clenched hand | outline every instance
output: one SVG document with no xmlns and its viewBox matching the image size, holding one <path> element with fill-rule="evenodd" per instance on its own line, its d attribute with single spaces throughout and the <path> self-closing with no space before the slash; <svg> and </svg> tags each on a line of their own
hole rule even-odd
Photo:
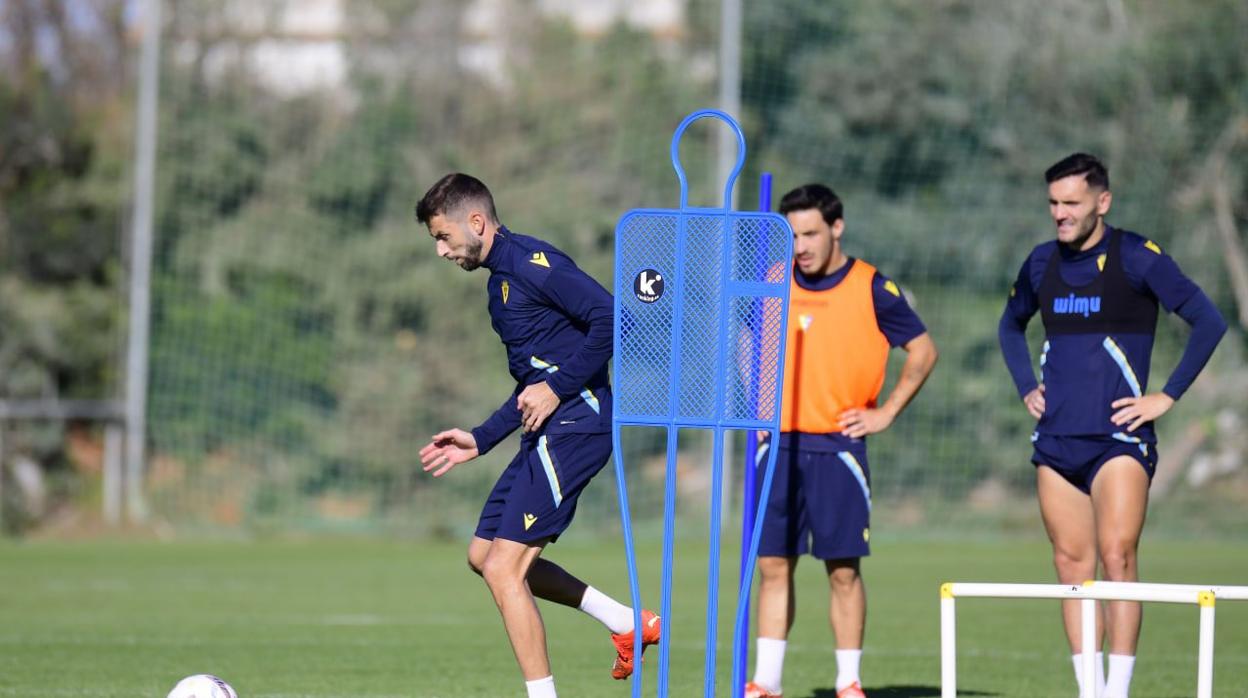
<svg viewBox="0 0 1248 698">
<path fill-rule="evenodd" d="M 559 406 L 560 399 L 545 381 L 527 386 L 517 398 L 517 409 L 522 413 L 522 426 L 525 432 L 536 432 L 541 426 Z"/>
</svg>

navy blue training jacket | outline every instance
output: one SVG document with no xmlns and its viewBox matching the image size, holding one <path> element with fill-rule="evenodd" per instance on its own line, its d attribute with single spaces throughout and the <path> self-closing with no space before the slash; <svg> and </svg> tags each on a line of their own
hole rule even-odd
<svg viewBox="0 0 1248 698">
<path fill-rule="evenodd" d="M 517 396 L 529 385 L 545 381 L 561 399 L 561 404 L 540 429 L 524 438 L 560 433 L 603 433 L 611 431 L 612 403 L 607 364 L 613 349 L 613 298 L 607 290 L 575 265 L 572 259 L 552 245 L 532 237 L 516 234 L 503 227 L 498 231 L 483 265 L 491 274 L 487 285 L 491 323 L 506 348 L 510 375 L 517 381 L 516 389 L 490 417 L 472 431 L 480 454 L 488 452 L 521 424 L 521 414 L 516 405 Z"/>
<path fill-rule="evenodd" d="M 1090 284 L 1108 264 L 1120 264 L 1131 287 L 1182 318 L 1193 327 L 1185 351 L 1162 391 L 1177 401 L 1200 373 L 1228 326 L 1209 298 L 1181 271 L 1175 261 L 1154 242 L 1129 231 L 1121 231 L 1120 260 L 1105 260 L 1114 231 L 1107 226 L 1103 240 L 1087 251 L 1072 251 L 1052 240 L 1036 246 L 1025 261 L 1012 288 L 999 325 L 999 338 L 1004 357 L 1021 397 L 1038 386 L 1024 332 L 1031 317 L 1040 310 L 1040 287 L 1052 256 L 1059 255 L 1058 266 L 1062 281 L 1075 286 Z M 1047 410 L 1037 427 L 1037 433 L 1057 435 L 1118 435 L 1122 429 L 1109 421 L 1112 399 L 1131 396 L 1130 384 L 1139 395 L 1147 391 L 1155 331 L 1113 334 L 1109 339 L 1102 333 L 1047 335 L 1040 361 Z M 1156 441 L 1152 422 L 1142 425 L 1133 436 L 1146 441 Z"/>
</svg>

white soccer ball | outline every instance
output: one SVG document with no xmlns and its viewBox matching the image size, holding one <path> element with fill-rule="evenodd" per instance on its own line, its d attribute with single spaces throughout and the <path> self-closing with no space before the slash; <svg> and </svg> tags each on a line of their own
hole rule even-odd
<svg viewBox="0 0 1248 698">
<path fill-rule="evenodd" d="M 237 692 L 225 681 L 215 676 L 207 674 L 200 674 L 187 677 L 178 682 L 166 698 L 238 698 Z"/>
</svg>

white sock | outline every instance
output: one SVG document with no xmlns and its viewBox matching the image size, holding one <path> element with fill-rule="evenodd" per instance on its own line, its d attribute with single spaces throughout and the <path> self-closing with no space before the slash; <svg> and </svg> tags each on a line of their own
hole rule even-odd
<svg viewBox="0 0 1248 698">
<path fill-rule="evenodd" d="M 1106 681 L 1104 667 L 1104 656 L 1103 652 L 1096 652 L 1095 657 L 1095 667 L 1097 687 L 1096 695 L 1104 695 L 1106 685 Z M 1082 654 L 1073 654 L 1072 661 L 1080 693 L 1082 696 L 1083 688 L 1082 661 Z"/>
<path fill-rule="evenodd" d="M 1125 655 L 1109 654 L 1109 671 L 1104 696 L 1118 698 L 1128 698 L 1130 685 L 1135 661 L 1135 656 Z"/>
<path fill-rule="evenodd" d="M 782 693 L 781 683 L 785 650 L 787 645 L 786 640 L 762 637 L 758 637 L 756 643 L 756 649 L 757 653 L 754 683 L 774 693 Z"/>
<path fill-rule="evenodd" d="M 557 698 L 553 676 L 548 676 L 543 678 L 531 681 L 526 681 L 527 698 Z"/>
<path fill-rule="evenodd" d="M 632 609 L 619 603 L 591 586 L 587 586 L 582 600 L 578 608 L 600 622 L 609 629 L 611 633 L 617 634 L 631 632 L 634 628 L 634 618 Z"/>
<path fill-rule="evenodd" d="M 859 671 L 862 649 L 843 650 L 838 649 L 835 651 L 838 670 L 835 686 L 838 692 L 855 682 L 860 682 Z"/>
</svg>

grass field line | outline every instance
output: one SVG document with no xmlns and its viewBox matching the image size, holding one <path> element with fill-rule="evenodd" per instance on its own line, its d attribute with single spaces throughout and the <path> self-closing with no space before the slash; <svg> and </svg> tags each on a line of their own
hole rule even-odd
<svg viewBox="0 0 1248 698">
<path fill-rule="evenodd" d="M 360 693 L 355 692 L 348 694 L 326 694 L 318 693 L 314 694 L 292 693 L 249 693 L 247 698 L 411 698 L 411 694 L 393 694 L 371 693 Z"/>
<path fill-rule="evenodd" d="M 305 693 L 258 693 L 252 692 L 247 694 L 247 698 L 411 698 L 411 694 L 367 693 L 353 692 L 349 694 Z M 104 691 L 85 689 L 49 689 L 41 691 L 39 695 L 48 698 L 73 697 L 81 697 L 110 698 L 117 695 L 115 690 Z M 0 696 L 21 696 L 21 698 L 31 698 L 30 693 L 24 689 L 15 689 L 0 687 Z"/>
<path fill-rule="evenodd" d="M 99 578 L 87 580 L 76 580 L 54 579 L 43 582 L 42 586 L 44 593 L 79 593 L 83 592 L 100 593 L 131 593 L 149 591 L 163 591 L 174 587 L 182 593 L 240 593 L 244 594 L 271 593 L 276 586 L 270 582 L 260 583 L 243 579 L 206 579 L 188 577 L 179 575 L 139 580 L 120 578 Z M 17 584 L 18 580 L 8 578 L 0 574 L 0 580 Z"/>
<path fill-rule="evenodd" d="M 417 615 L 400 616 L 377 613 L 347 613 L 274 617 L 266 617 L 266 622 L 279 625 L 307 626 L 354 627 L 408 626 L 412 627 L 441 626 L 463 627 L 467 625 L 476 625 L 493 627 L 497 624 L 497 620 L 488 616 L 476 621 L 470 620 L 466 621 L 462 615 L 428 613 Z M 241 613 L 226 614 L 218 613 L 213 616 L 219 622 L 255 620 L 253 615 Z"/>
<path fill-rule="evenodd" d="M 122 645 L 128 647 L 199 647 L 207 644 L 205 640 L 149 635 L 141 636 L 123 636 L 111 635 L 106 637 L 84 638 L 41 637 L 35 638 L 18 636 L 0 637 L 0 644 L 25 648 L 39 646 L 111 647 Z M 385 640 L 373 637 L 350 639 L 337 636 L 323 640 L 262 637 L 249 640 L 236 636 L 231 639 L 231 645 L 238 647 L 331 647 L 338 646 L 367 647 L 388 647 L 403 648 L 412 646 L 412 641 Z"/>
</svg>

